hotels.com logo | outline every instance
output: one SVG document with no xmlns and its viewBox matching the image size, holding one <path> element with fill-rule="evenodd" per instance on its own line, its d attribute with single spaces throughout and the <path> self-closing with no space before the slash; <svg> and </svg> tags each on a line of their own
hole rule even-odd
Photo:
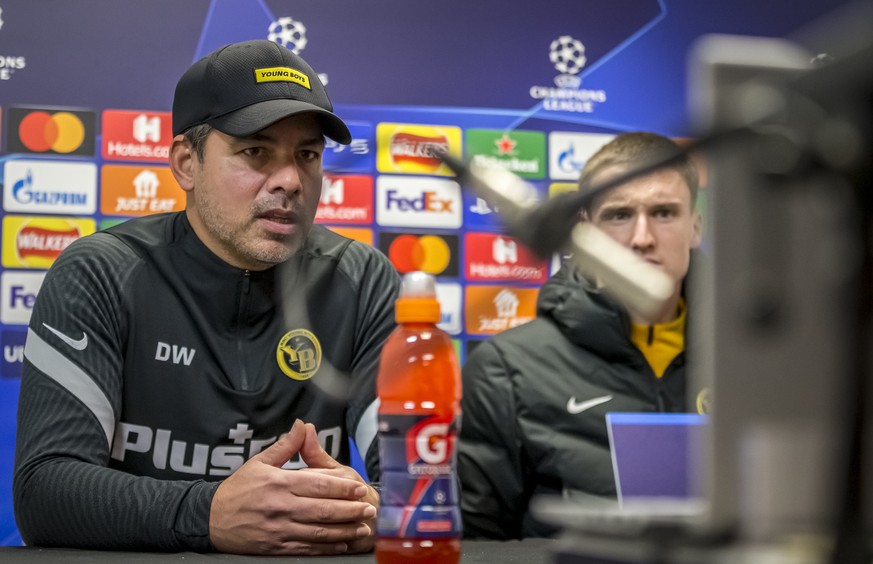
<svg viewBox="0 0 873 564">
<path fill-rule="evenodd" d="M 171 121 L 171 114 L 167 112 L 146 112 L 108 109 L 102 113 L 102 155 L 105 160 L 122 160 L 144 162 L 159 162 L 163 163 L 167 161 L 172 140 Z"/>
<path fill-rule="evenodd" d="M 316 214 L 316 222 L 343 224 L 368 224 L 372 222 L 373 214 L 373 184 L 372 177 L 368 175 L 324 175 L 319 205 Z"/>
<path fill-rule="evenodd" d="M 525 247 L 511 238 L 489 233 L 466 233 L 465 238 L 466 260 L 466 279 L 473 281 L 518 281 L 541 284 L 548 278 L 548 261 L 540 260 Z"/>
</svg>

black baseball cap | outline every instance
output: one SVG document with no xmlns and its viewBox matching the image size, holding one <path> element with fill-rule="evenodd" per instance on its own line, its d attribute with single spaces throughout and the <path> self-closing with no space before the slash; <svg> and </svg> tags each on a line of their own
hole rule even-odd
<svg viewBox="0 0 873 564">
<path fill-rule="evenodd" d="M 302 58 L 280 44 L 266 40 L 253 40 L 224 46 L 194 63 L 182 76 L 176 86 L 172 112 L 173 136 L 178 135 L 194 125 L 207 124 L 226 134 L 237 137 L 249 136 L 283 118 L 301 113 L 311 113 L 318 116 L 326 136 L 342 144 L 349 144 L 352 138 L 347 126 L 333 111 L 333 107 L 318 76 Z"/>
</svg>

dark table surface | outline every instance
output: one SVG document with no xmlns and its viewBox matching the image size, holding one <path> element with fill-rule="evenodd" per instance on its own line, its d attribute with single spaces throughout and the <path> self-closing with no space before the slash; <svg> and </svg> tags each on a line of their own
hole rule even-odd
<svg viewBox="0 0 873 564">
<path fill-rule="evenodd" d="M 293 564 L 355 564 L 375 563 L 374 554 L 339 556 L 295 557 L 265 557 L 222 554 L 202 554 L 190 552 L 178 553 L 147 553 L 96 551 L 71 549 L 24 547 L 0 547 L 0 564 L 30 563 L 51 564 L 78 564 L 95 563 L 118 564 L 146 564 L 214 562 L 236 563 L 241 562 L 269 561 Z M 499 541 L 465 540 L 462 544 L 461 564 L 485 563 L 492 564 L 552 564 L 551 551 L 555 541 L 547 539 L 527 539 L 522 541 Z"/>
</svg>

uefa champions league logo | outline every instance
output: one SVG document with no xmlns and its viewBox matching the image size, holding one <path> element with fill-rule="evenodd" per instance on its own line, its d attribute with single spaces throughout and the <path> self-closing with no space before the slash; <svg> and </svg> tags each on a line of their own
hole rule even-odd
<svg viewBox="0 0 873 564">
<path fill-rule="evenodd" d="M 550 45 L 550 60 L 561 74 L 555 78 L 555 84 L 562 88 L 577 88 L 581 83 L 581 78 L 576 76 L 583 68 L 587 60 L 585 56 L 585 47 L 580 41 L 568 35 L 564 35 L 554 40 Z"/>
<path fill-rule="evenodd" d="M 282 17 L 271 23 L 269 27 L 267 39 L 282 45 L 298 55 L 307 46 L 306 28 L 304 24 L 295 20 L 290 17 Z"/>
</svg>

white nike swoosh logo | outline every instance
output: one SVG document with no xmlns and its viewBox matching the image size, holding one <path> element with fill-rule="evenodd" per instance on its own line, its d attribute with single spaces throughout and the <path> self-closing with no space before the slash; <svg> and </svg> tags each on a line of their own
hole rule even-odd
<svg viewBox="0 0 873 564">
<path fill-rule="evenodd" d="M 567 404 L 567 411 L 571 414 L 578 414 L 596 406 L 607 402 L 613 399 L 612 395 L 603 396 L 595 398 L 585 401 L 577 403 L 575 397 L 570 398 Z"/>
<path fill-rule="evenodd" d="M 76 340 L 68 336 L 43 322 L 43 326 L 57 336 L 69 346 L 76 350 L 82 351 L 88 346 L 88 338 L 87 334 L 83 332 L 83 338 Z"/>
</svg>

